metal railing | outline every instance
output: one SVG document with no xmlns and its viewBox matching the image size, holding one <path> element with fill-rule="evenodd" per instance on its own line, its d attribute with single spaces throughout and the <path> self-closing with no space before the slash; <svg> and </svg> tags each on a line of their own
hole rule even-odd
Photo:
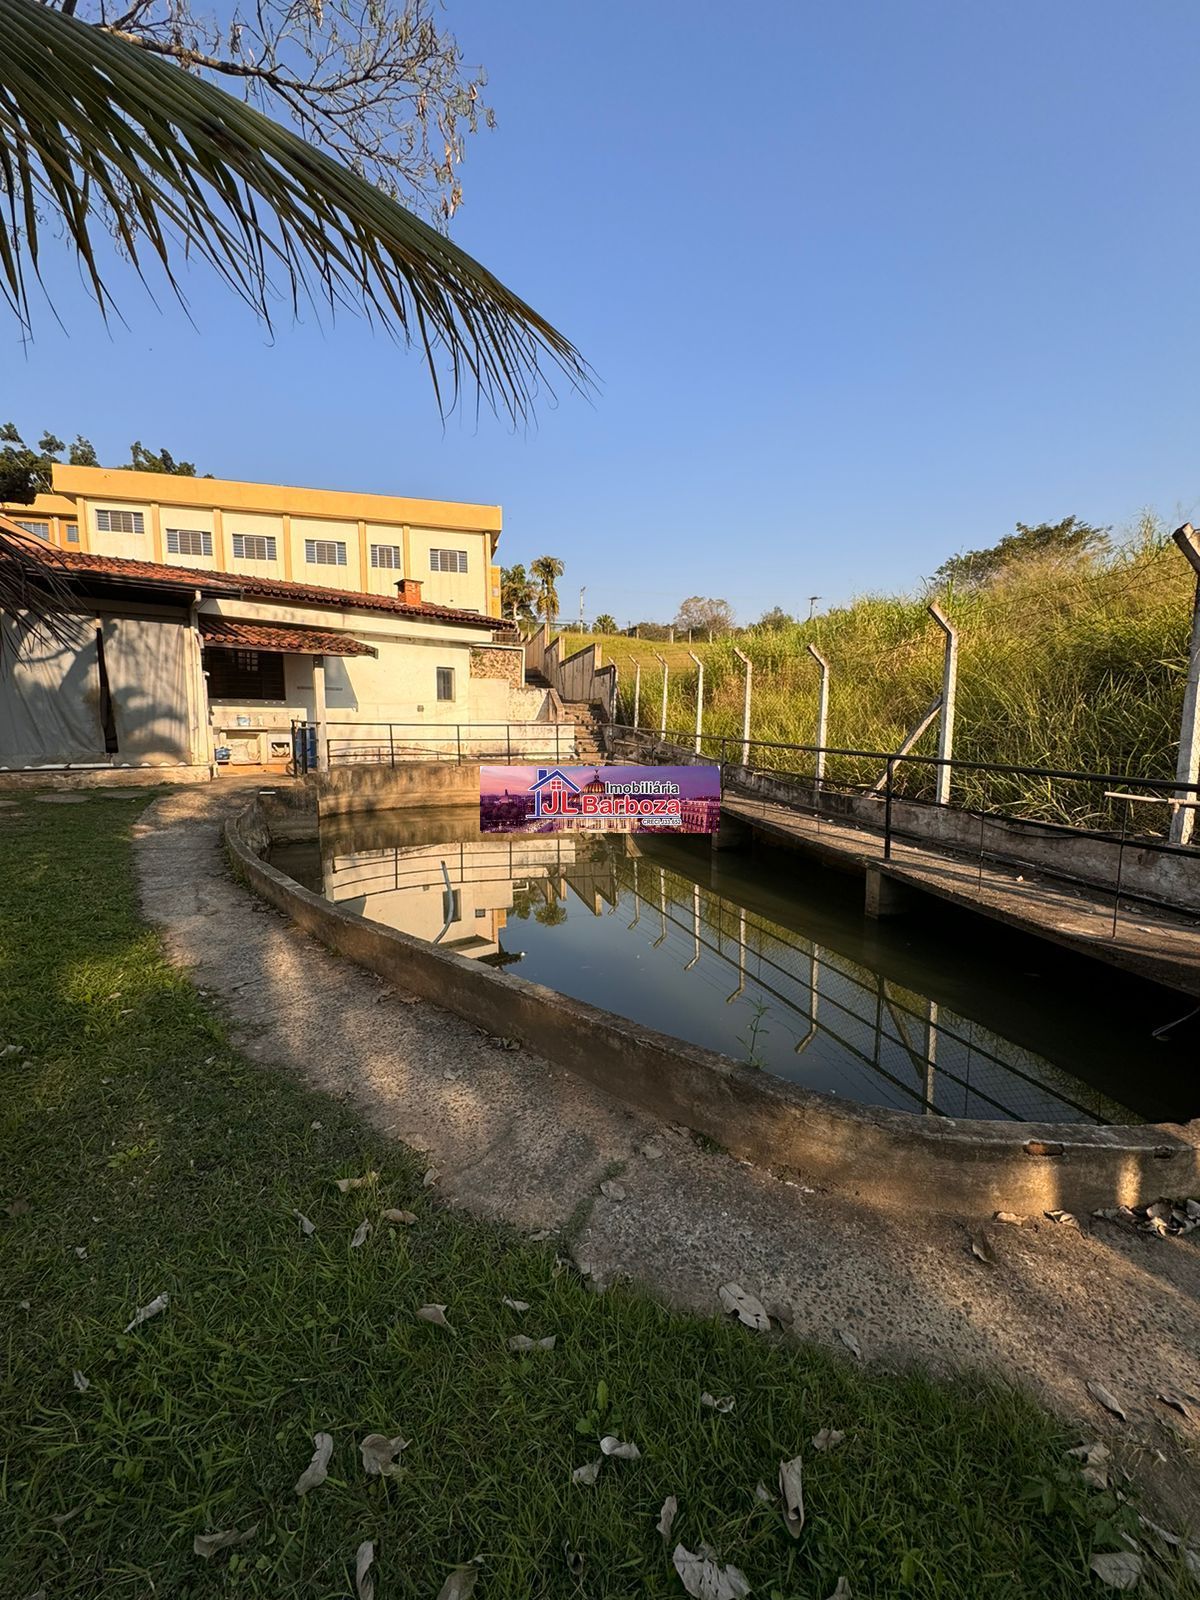
<svg viewBox="0 0 1200 1600">
<path fill-rule="evenodd" d="M 1163 834 L 1176 807 L 1200 807 L 1200 784 L 1121 773 L 1093 773 L 1053 768 L 763 740 L 744 740 L 736 735 L 703 735 L 697 752 L 694 730 L 659 730 L 614 723 L 606 730 L 611 745 L 624 741 L 657 760 L 710 762 L 721 768 L 724 788 L 741 797 L 777 803 L 818 818 L 882 835 L 883 860 L 892 861 L 896 843 L 902 840 L 939 853 L 977 858 L 981 876 L 985 860 L 1038 867 L 1056 877 L 1114 893 L 1114 937 L 1121 897 L 1179 912 L 1180 903 L 1128 885 L 1125 847 L 1192 862 L 1200 861 L 1200 848 L 1178 844 L 1141 826 L 1155 806 L 1162 806 Z M 909 792 L 901 767 L 921 771 L 949 768 L 952 774 L 1002 778 L 1047 786 L 1083 785 L 1093 799 L 1082 810 L 1109 825 L 1094 827 L 1025 814 L 1002 802 L 942 805 L 919 792 Z M 1031 839 L 1096 841 L 1116 850 L 1111 883 L 1072 874 L 1065 862 L 1048 863 L 1020 853 L 1019 848 L 1000 849 L 996 837 L 986 849 L 987 828 L 995 823 Z M 881 775 L 870 783 L 823 775 L 830 757 L 882 767 Z M 937 817 L 972 819 L 979 824 L 978 840 L 930 836 Z M 928 822 L 925 829 L 912 825 L 923 812 Z"/>
<path fill-rule="evenodd" d="M 356 723 L 330 721 L 324 724 L 324 742 L 319 753 L 327 767 L 362 764 L 395 766 L 421 760 L 464 762 L 489 761 L 528 764 L 574 760 L 575 748 L 574 724 L 517 722 L 491 723 Z M 316 724 L 295 721 L 292 726 L 294 764 L 298 772 L 307 773 L 319 765 Z"/>
</svg>

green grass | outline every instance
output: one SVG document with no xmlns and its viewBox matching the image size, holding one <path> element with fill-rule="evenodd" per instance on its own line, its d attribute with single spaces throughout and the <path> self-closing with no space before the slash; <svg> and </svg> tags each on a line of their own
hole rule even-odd
<svg viewBox="0 0 1200 1600">
<path fill-rule="evenodd" d="M 962 760 L 1163 778 L 1174 774 L 1184 690 L 1194 577 L 1179 552 L 1150 518 L 1137 538 L 1100 563 L 1025 563 L 977 591 L 941 592 L 937 597 L 961 633 L 955 753 Z M 819 671 L 804 647 L 813 642 L 831 663 L 829 746 L 866 750 L 895 750 L 941 688 L 942 636 L 925 609 L 927 597 L 868 595 L 804 624 L 693 647 L 705 664 L 705 733 L 741 737 L 743 671 L 733 645 L 750 655 L 754 667 L 753 738 L 812 745 L 815 738 Z M 668 726 L 681 732 L 695 728 L 696 672 L 686 648 L 622 638 L 598 638 L 606 660 L 618 664 L 624 719 L 632 715 L 633 659 L 642 662 L 640 722 L 658 727 L 663 683 L 654 650 L 668 656 Z M 955 803 L 1001 805 L 1051 820 L 1120 823 L 1120 813 L 1104 801 L 1103 787 L 957 774 Z M 880 763 L 830 758 L 829 778 L 870 783 L 880 776 Z M 1139 805 L 1130 821 L 1136 829 L 1162 830 L 1166 809 Z M 911 794 L 930 794 L 931 769 L 898 768 Z M 803 765 L 804 758 L 757 753 L 759 765 Z M 930 730 L 917 750 L 936 754 L 936 731 Z M 585 642 L 573 633 L 572 649 Z"/>
<path fill-rule="evenodd" d="M 0 1141 L 0 1316 L 5 1332 L 0 1398 L 0 1595 L 234 1597 L 318 1600 L 351 1595 L 358 1543 L 377 1541 L 377 1600 L 435 1595 L 453 1565 L 481 1558 L 480 1597 L 679 1595 L 683 1593 L 654 1527 L 664 1497 L 678 1495 L 677 1537 L 693 1550 L 704 1540 L 747 1573 L 758 1596 L 827 1596 L 844 1573 L 857 1600 L 873 1597 L 1059 1597 L 1092 1595 L 1088 1553 L 1113 1546 L 1122 1510 L 1111 1495 L 1083 1490 L 1061 1451 L 1077 1441 L 1017 1394 L 977 1380 L 942 1385 L 918 1374 L 899 1376 L 721 1322 L 679 1315 L 624 1287 L 597 1295 L 545 1245 L 444 1209 L 421 1183 L 421 1163 L 334 1104 L 238 1057 L 205 999 L 170 964 L 135 910 L 129 832 L 144 800 L 108 793 L 74 809 L 26 803 L 0 820 L 0 1039 L 29 1053 L 4 1059 Z M 799 1450 L 805 1452 L 808 1524 L 795 1542 L 753 1491 Z M 366 1478 L 357 1444 L 370 1431 L 407 1437 L 403 1477 Z M 571 1468 L 595 1458 L 600 1430 L 636 1441 L 641 1460 L 607 1462 L 594 1489 L 571 1484 Z M 292 1491 L 321 1430 L 336 1440 L 329 1480 L 301 1501 Z M 191 1553 L 196 1532 L 259 1524 L 252 1543 L 206 1562 Z M 389 1205 L 417 1212 L 413 1228 L 378 1226 L 360 1251 L 348 1245 L 356 1225 Z M 505 1345 L 514 1332 L 558 1336 L 556 1350 L 517 1357 Z M 132 1311 L 165 1290 L 170 1308 L 127 1336 Z M 841 1451 L 819 1456 L 807 1442 L 824 1425 L 847 1432 Z M 340 1196 L 333 1178 L 378 1169 L 378 1187 Z M 416 1320 L 416 1307 L 445 1301 L 453 1332 Z M 738 1397 L 731 1417 L 701 1408 L 704 1390 Z M 580 1580 L 566 1570 L 564 1541 L 587 1562 Z M 500 1305 L 505 1294 L 532 1302 L 524 1317 Z M 310 1240 L 300 1236 L 294 1209 L 317 1224 Z"/>
</svg>

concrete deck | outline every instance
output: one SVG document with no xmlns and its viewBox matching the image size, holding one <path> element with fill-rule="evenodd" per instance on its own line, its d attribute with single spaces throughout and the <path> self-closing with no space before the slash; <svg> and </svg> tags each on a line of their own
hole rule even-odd
<svg viewBox="0 0 1200 1600">
<path fill-rule="evenodd" d="M 773 802 L 725 793 L 722 812 L 766 841 L 804 852 L 837 869 L 859 871 L 886 881 L 873 889 L 882 915 L 902 910 L 906 891 L 930 895 L 1191 996 L 1200 998 L 1200 907 L 1196 919 L 1166 913 L 1126 899 L 1118 908 L 1114 934 L 1114 896 L 1012 866 L 949 855 L 894 839 L 892 859 L 884 861 L 883 834 L 816 817 Z M 734 843 L 727 829 L 723 841 Z"/>
</svg>

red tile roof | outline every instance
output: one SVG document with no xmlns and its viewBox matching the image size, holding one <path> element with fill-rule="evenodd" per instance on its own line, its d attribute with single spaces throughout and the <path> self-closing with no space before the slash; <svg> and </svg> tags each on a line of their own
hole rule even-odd
<svg viewBox="0 0 1200 1600">
<path fill-rule="evenodd" d="M 39 540 L 30 540 L 39 558 L 65 574 L 74 573 L 117 581 L 180 588 L 198 588 L 209 594 L 271 599 L 338 610 L 368 610 L 420 620 L 441 621 L 485 628 L 495 632 L 512 632 L 512 622 L 465 610 L 422 603 L 416 605 L 404 603 L 397 597 L 299 583 L 251 574 L 207 571 L 47 546 Z"/>
<path fill-rule="evenodd" d="M 347 635 L 290 625 L 269 625 L 250 620 L 235 619 L 202 613 L 198 618 L 200 631 L 208 647 L 253 649 L 288 653 L 375 656 L 378 652 L 370 646 Z"/>
</svg>

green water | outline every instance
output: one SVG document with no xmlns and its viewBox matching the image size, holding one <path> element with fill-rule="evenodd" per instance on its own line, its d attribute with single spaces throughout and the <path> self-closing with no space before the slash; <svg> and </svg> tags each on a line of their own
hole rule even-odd
<svg viewBox="0 0 1200 1600">
<path fill-rule="evenodd" d="M 276 845 L 271 862 L 344 907 L 473 959 L 494 965 L 816 1090 L 870 1103 L 947 1116 L 1052 1121 L 1179 1120 L 1197 1112 L 1195 1027 L 1179 1028 L 1162 1044 L 1149 1035 L 1191 1009 L 1186 998 L 1096 967 L 1042 943 L 942 907 L 879 923 L 862 916 L 862 881 L 768 850 L 712 854 L 708 841 L 600 835 L 480 836 L 477 811 L 427 811 L 332 819 L 318 840 Z"/>
</svg>

